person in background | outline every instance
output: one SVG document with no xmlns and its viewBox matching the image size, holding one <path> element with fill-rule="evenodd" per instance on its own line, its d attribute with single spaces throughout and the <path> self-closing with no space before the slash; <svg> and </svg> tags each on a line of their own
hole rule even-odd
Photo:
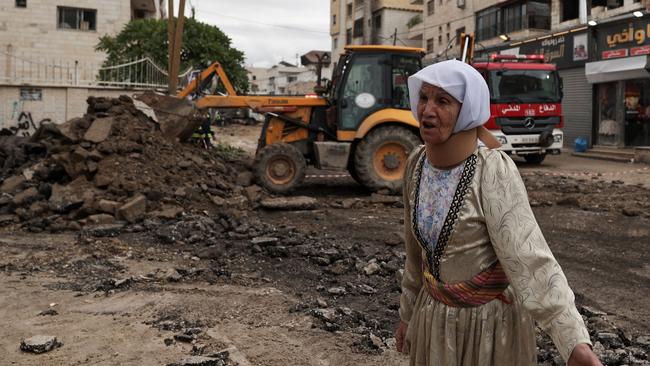
<svg viewBox="0 0 650 366">
<path fill-rule="evenodd" d="M 500 145 L 483 125 L 490 116 L 489 91 L 484 79 L 473 67 L 459 61 L 449 60 L 426 67 L 408 79 L 409 96 L 412 113 L 419 122 L 424 146 L 413 151 L 409 159 L 404 184 L 406 261 L 399 308 L 400 321 L 396 334 L 396 349 L 410 355 L 410 365 L 443 366 L 523 366 L 536 364 L 535 321 L 549 334 L 569 366 L 602 366 L 593 352 L 586 327 L 574 304 L 574 295 L 559 265 L 553 256 L 533 215 L 523 182 L 513 161 L 504 152 L 494 149 Z M 479 138 L 486 147 L 477 148 Z"/>
</svg>

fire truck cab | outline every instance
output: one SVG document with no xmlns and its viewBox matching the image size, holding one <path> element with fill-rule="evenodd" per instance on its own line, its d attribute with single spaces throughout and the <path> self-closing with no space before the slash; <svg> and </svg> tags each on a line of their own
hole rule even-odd
<svg viewBox="0 0 650 366">
<path fill-rule="evenodd" d="M 491 117 L 485 126 L 490 130 L 502 144 L 502 149 L 510 154 L 523 156 L 528 163 L 540 164 L 547 154 L 560 154 L 563 142 L 563 121 L 561 101 L 562 97 L 562 83 L 554 64 L 544 63 L 544 55 L 491 55 L 486 61 L 477 61 L 472 64 L 485 78 L 490 90 L 491 102 Z"/>
</svg>

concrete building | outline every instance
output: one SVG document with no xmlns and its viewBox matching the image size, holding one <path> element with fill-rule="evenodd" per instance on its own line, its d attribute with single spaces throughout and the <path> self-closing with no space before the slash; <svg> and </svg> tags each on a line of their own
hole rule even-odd
<svg viewBox="0 0 650 366">
<path fill-rule="evenodd" d="M 63 62 L 72 62 L 100 64 L 106 56 L 94 49 L 102 35 L 116 35 L 131 19 L 144 18 L 160 18 L 163 14 L 160 0 L 117 0 L 109 1 L 87 0 L 5 0 L 0 3 L 0 51 L 30 59 L 39 57 L 42 61 L 51 60 L 59 60 Z"/>
<path fill-rule="evenodd" d="M 329 52 L 325 51 L 311 51 L 306 54 L 301 56 L 301 66 L 294 65 L 283 61 L 269 68 L 247 67 L 248 74 L 249 88 L 252 94 L 289 95 L 300 95 L 314 92 L 314 88 L 317 83 L 317 68 L 319 58 L 322 62 L 321 77 L 324 86 L 325 81 L 331 79 L 332 71 L 331 57 Z"/>
<path fill-rule="evenodd" d="M 476 10 L 476 1 L 468 0 L 412 0 L 413 2 L 422 4 L 423 8 L 422 12 L 412 19 L 408 24 L 409 30 L 407 35 L 408 39 L 420 42 L 420 47 L 424 48 L 426 53 L 425 62 L 430 62 L 435 59 L 442 58 L 452 58 L 460 52 L 460 33 L 469 33 L 474 32 L 475 28 L 474 14 Z"/>
<path fill-rule="evenodd" d="M 408 32 L 407 24 L 414 17 L 421 13 L 423 4 L 410 0 L 330 0 L 330 33 L 332 40 L 332 61 L 337 62 L 346 45 L 373 44 L 394 44 L 404 46 L 420 47 L 421 41 L 407 38 Z"/>
<path fill-rule="evenodd" d="M 29 135 L 43 123 L 48 122 L 61 123 L 84 114 L 86 110 L 86 98 L 91 95 L 115 97 L 126 93 L 123 87 L 98 86 L 96 82 L 97 70 L 105 59 L 105 54 L 94 50 L 102 35 L 116 35 L 131 19 L 146 18 L 160 18 L 165 16 L 165 3 L 160 0 L 114 0 L 110 1 L 90 0 L 5 0 L 0 3 L 0 130 L 22 135 Z"/>
</svg>

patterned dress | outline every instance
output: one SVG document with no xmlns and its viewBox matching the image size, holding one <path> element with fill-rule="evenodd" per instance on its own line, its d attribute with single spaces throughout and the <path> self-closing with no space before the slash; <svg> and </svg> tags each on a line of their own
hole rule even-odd
<svg viewBox="0 0 650 366">
<path fill-rule="evenodd" d="M 423 147 L 412 154 L 408 164 L 404 189 L 405 214 L 406 262 L 400 302 L 400 317 L 408 326 L 405 342 L 411 365 L 442 366 L 523 366 L 536 364 L 535 321 L 550 335 L 565 361 L 577 343 L 591 344 L 584 322 L 575 307 L 573 294 L 560 267 L 551 253 L 530 209 L 524 185 L 512 160 L 502 152 L 480 148 L 460 166 L 447 171 L 437 170 L 428 165 Z M 510 282 L 500 298 L 478 306 L 458 307 L 447 305 L 433 298 L 423 283 L 427 266 L 441 283 L 454 284 L 469 280 L 479 273 L 495 266 L 499 263 Z"/>
</svg>

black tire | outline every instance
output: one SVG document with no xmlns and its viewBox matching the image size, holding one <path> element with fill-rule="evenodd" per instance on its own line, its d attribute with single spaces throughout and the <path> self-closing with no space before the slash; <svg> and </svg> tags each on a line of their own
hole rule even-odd
<svg viewBox="0 0 650 366">
<path fill-rule="evenodd" d="M 374 129 L 357 145 L 354 155 L 354 166 L 360 183 L 371 190 L 376 191 L 382 189 L 388 189 L 394 192 L 401 192 L 403 176 L 405 171 L 407 159 L 411 151 L 422 142 L 418 136 L 407 128 L 396 126 L 386 126 Z"/>
<path fill-rule="evenodd" d="M 277 143 L 266 146 L 260 150 L 256 157 L 254 167 L 254 174 L 258 183 L 270 192 L 278 194 L 286 194 L 302 184 L 305 177 L 306 165 L 306 160 L 300 151 L 295 147 L 291 145 L 283 143 Z"/>
<path fill-rule="evenodd" d="M 524 156 L 525 161 L 530 164 L 534 164 L 538 165 L 541 164 L 544 160 L 546 156 L 546 154 L 528 154 Z"/>
<path fill-rule="evenodd" d="M 348 165 L 347 169 L 350 175 L 353 179 L 356 182 L 361 185 L 363 185 L 364 184 L 360 181 L 359 176 L 356 171 L 356 168 L 354 164 L 354 161 L 350 161 L 350 162 Z"/>
</svg>

